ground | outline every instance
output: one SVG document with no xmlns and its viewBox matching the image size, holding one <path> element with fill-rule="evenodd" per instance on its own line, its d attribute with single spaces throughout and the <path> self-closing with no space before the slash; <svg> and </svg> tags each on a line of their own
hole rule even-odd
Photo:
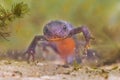
<svg viewBox="0 0 120 80">
<path fill-rule="evenodd" d="M 6 60 L 1 60 L 0 63 L 0 80 L 120 80 L 120 64 L 118 63 L 110 65 L 103 66 L 99 67 L 93 67 L 82 65 L 75 64 L 71 66 L 63 66 L 59 65 L 54 62 L 48 61 L 43 61 L 35 63 L 31 63 L 29 64 L 25 61 Z"/>
</svg>

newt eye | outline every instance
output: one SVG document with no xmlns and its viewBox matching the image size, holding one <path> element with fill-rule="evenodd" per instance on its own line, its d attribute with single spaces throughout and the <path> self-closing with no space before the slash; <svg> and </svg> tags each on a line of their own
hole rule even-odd
<svg viewBox="0 0 120 80">
<path fill-rule="evenodd" d="M 63 29 L 63 30 L 67 30 L 67 28 L 64 24 Z"/>
<path fill-rule="evenodd" d="M 48 28 L 45 28 L 44 31 L 44 33 L 48 33 L 49 32 Z"/>
</svg>

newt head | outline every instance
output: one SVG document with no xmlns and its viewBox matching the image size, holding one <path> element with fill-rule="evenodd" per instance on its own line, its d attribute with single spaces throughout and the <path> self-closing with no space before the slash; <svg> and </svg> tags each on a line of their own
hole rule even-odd
<svg viewBox="0 0 120 80">
<path fill-rule="evenodd" d="M 62 20 L 63 21 L 59 20 L 54 20 L 56 21 L 51 21 L 47 24 L 45 26 L 43 30 L 44 35 L 47 40 L 52 41 L 60 40 L 65 39 L 73 28 L 72 25 L 67 22 Z"/>
</svg>

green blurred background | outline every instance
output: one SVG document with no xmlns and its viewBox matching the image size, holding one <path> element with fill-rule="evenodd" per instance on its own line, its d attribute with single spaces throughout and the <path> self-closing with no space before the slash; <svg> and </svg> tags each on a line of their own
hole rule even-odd
<svg viewBox="0 0 120 80">
<path fill-rule="evenodd" d="M 9 26 L 11 32 L 11 36 L 9 38 L 10 41 L 7 41 L 3 39 L 0 40 L 0 49 L 1 53 L 5 53 L 8 50 L 12 50 L 10 49 L 17 50 L 22 50 L 26 49 L 33 38 L 35 34 L 42 34 L 42 31 L 44 24 L 51 20 L 57 20 L 55 19 L 62 20 L 60 19 L 65 20 L 69 22 L 75 26 L 76 27 L 84 24 L 88 26 L 96 40 L 94 41 L 92 41 L 93 46 L 102 56 L 103 63 L 104 62 L 110 61 L 108 62 L 118 61 L 120 57 L 120 13 L 120 0 L 0 0 L 0 4 L 4 6 L 4 7 L 8 9 L 10 8 L 12 4 L 16 3 L 21 2 L 27 3 L 30 9 L 29 13 L 23 18 L 19 19 L 17 19 L 13 22 L 8 25 L 8 28 Z"/>
</svg>

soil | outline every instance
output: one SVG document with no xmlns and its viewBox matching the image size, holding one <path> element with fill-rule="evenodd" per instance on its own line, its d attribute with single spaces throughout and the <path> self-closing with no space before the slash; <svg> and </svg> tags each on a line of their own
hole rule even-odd
<svg viewBox="0 0 120 80">
<path fill-rule="evenodd" d="M 8 60 L 1 60 L 0 63 L 0 80 L 120 80 L 120 64 L 118 63 L 110 65 L 103 66 L 99 67 L 91 67 L 89 66 L 76 64 L 72 65 L 58 65 L 57 62 L 49 61 L 41 61 L 28 64 L 26 61 L 22 61 Z"/>
</svg>

